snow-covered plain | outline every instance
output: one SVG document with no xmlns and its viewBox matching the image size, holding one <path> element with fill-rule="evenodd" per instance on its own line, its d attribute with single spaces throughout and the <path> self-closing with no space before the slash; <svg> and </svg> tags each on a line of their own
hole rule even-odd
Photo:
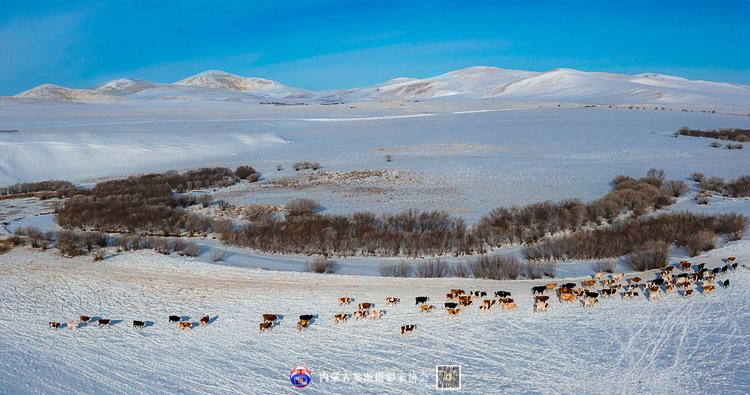
<svg viewBox="0 0 750 395">
<path fill-rule="evenodd" d="M 577 304 L 562 305 L 553 300 L 548 313 L 532 313 L 530 288 L 536 281 L 488 281 L 461 279 L 385 279 L 261 271 L 212 265 L 145 252 L 121 254 L 96 264 L 88 257 L 72 259 L 20 248 L 3 255 L 0 261 L 0 348 L 3 352 L 0 384 L 6 393 L 132 392 L 294 393 L 288 377 L 293 366 L 306 365 L 313 373 L 313 384 L 306 390 L 321 393 L 422 393 L 434 391 L 435 364 L 461 364 L 463 390 L 470 393 L 510 392 L 517 393 L 746 393 L 750 387 L 750 311 L 747 287 L 750 272 L 745 266 L 728 275 L 732 285 L 706 297 L 700 293 L 688 299 L 671 294 L 652 304 L 644 300 L 604 300 L 590 311 Z M 518 311 L 480 313 L 475 304 L 450 320 L 441 306 L 445 292 L 454 287 L 489 291 L 510 290 L 519 306 Z M 357 302 L 371 301 L 388 311 L 380 321 L 370 320 L 333 325 L 332 314 L 354 308 L 337 306 L 337 296 L 353 296 Z M 82 314 L 113 319 L 116 324 L 102 329 L 93 324 L 82 328 L 49 330 L 46 321 L 70 321 Z M 714 267 L 730 254 L 747 263 L 748 240 L 696 258 Z M 209 326 L 182 333 L 165 321 L 169 314 L 188 315 L 193 322 L 206 313 L 215 319 Z M 283 314 L 280 325 L 267 334 L 257 332 L 262 313 Z M 440 308 L 429 314 L 419 314 L 413 303 L 415 296 L 427 296 Z M 307 332 L 299 333 L 293 328 L 298 315 L 310 313 L 320 316 Z M 367 373 L 395 374 L 394 382 L 357 382 L 354 375 Z M 414 335 L 399 336 L 399 326 L 411 323 L 418 324 Z M 133 319 L 153 321 L 153 325 L 140 330 L 130 328 Z M 320 382 L 336 373 L 349 375 L 349 382 Z M 401 297 L 401 305 L 383 308 L 385 296 Z"/>
<path fill-rule="evenodd" d="M 383 258 L 361 257 L 341 259 L 339 275 L 299 273 L 308 257 L 263 254 L 224 246 L 209 238 L 195 240 L 204 250 L 196 260 L 143 252 L 115 254 L 96 264 L 89 256 L 70 259 L 20 246 L 0 256 L 0 393 L 139 392 L 295 393 L 288 379 L 291 368 L 304 364 L 314 372 L 311 391 L 325 393 L 421 393 L 433 391 L 435 364 L 462 364 L 464 390 L 471 393 L 634 392 L 659 393 L 750 393 L 750 297 L 744 286 L 750 279 L 750 271 L 743 266 L 730 276 L 732 285 L 709 296 L 666 296 L 660 302 L 605 300 L 592 310 L 553 302 L 548 314 L 532 314 L 529 288 L 540 282 L 457 279 L 401 279 L 376 277 Z M 750 88 L 742 85 L 689 80 L 654 74 L 629 76 L 559 69 L 541 73 L 478 67 L 420 80 L 399 78 L 375 86 L 331 92 L 309 92 L 267 80 L 209 72 L 169 84 L 121 78 L 87 90 L 43 86 L 0 101 L 0 185 L 56 178 L 82 183 L 145 172 L 250 164 L 264 175 L 260 182 L 209 191 L 214 197 L 236 205 L 265 204 L 280 206 L 299 196 L 320 201 L 326 213 L 345 214 L 360 210 L 392 212 L 413 208 L 445 210 L 472 223 L 494 207 L 570 198 L 595 199 L 608 191 L 615 175 L 642 176 L 651 167 L 665 169 L 669 178 L 685 179 L 695 171 L 731 179 L 749 173 L 750 150 L 713 149 L 707 139 L 670 136 L 680 126 L 703 129 L 750 126 Z M 512 291 L 519 306 L 518 312 L 480 314 L 475 305 L 450 320 L 443 310 L 420 316 L 412 299 L 423 294 L 440 307 L 446 290 L 456 288 Z M 0 239 L 21 225 L 55 230 L 50 204 L 31 199 L 0 201 Z M 381 306 L 386 295 L 401 297 L 402 305 L 388 309 L 383 320 L 332 325 L 332 314 L 354 308 L 340 308 L 334 300 L 344 294 Z M 668 210 L 750 214 L 748 199 L 715 198 L 703 208 L 686 196 Z M 750 235 L 739 241 L 719 244 L 717 249 L 695 259 L 714 267 L 733 254 L 745 265 L 750 257 Z M 115 319 L 112 327 L 48 330 L 47 321 L 69 321 L 82 314 Z M 165 320 L 169 314 L 188 315 L 193 322 L 206 313 L 215 318 L 211 325 L 181 334 Z M 579 279 L 591 273 L 591 261 L 562 264 L 557 275 Z M 269 333 L 258 333 L 258 324 L 264 312 L 284 314 L 281 325 Z M 297 314 L 314 313 L 320 317 L 306 334 L 293 329 Z M 364 382 L 354 377 L 366 373 L 396 374 L 394 382 Z M 295 172 L 291 164 L 306 160 L 321 163 L 324 170 Z M 206 263 L 212 247 L 228 250 L 222 265 Z M 325 374 L 348 373 L 349 382 L 320 382 Z M 398 327 L 416 322 L 416 334 L 400 337 Z M 153 321 L 141 331 L 129 327 L 133 319 Z M 518 253 L 517 245 L 493 253 Z M 673 262 L 684 256 L 674 251 Z"/>
</svg>

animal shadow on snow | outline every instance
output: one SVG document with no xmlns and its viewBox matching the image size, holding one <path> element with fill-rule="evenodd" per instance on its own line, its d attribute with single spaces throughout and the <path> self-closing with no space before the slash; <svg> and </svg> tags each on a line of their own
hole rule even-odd
<svg viewBox="0 0 750 395">
<path fill-rule="evenodd" d="M 218 318 L 218 315 L 217 315 L 213 317 L 210 317 L 208 323 L 210 325 L 214 323 Z"/>
<path fill-rule="evenodd" d="M 191 317 L 185 315 L 180 317 L 180 321 L 185 322 L 185 321 L 189 321 Z"/>
<path fill-rule="evenodd" d="M 154 323 L 155 322 L 151 321 L 148 320 L 144 322 L 144 327 L 150 327 L 154 325 Z"/>
<path fill-rule="evenodd" d="M 111 320 L 110 325 L 111 326 L 113 326 L 123 322 L 123 320 L 113 320 L 115 319 Z"/>
</svg>

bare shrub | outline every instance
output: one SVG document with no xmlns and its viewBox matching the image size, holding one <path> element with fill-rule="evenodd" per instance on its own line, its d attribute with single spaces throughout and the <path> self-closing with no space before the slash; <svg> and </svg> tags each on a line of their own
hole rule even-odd
<svg viewBox="0 0 750 395">
<path fill-rule="evenodd" d="M 704 177 L 705 177 L 703 173 L 698 172 L 694 172 L 691 176 L 691 180 L 697 183 L 699 183 L 703 181 Z"/>
<path fill-rule="evenodd" d="M 61 230 L 58 234 L 57 247 L 60 252 L 64 255 L 72 257 L 76 256 L 81 255 L 83 249 L 79 239 L 73 231 L 67 230 Z"/>
<path fill-rule="evenodd" d="M 715 148 L 721 148 L 721 143 L 717 141 L 715 141 L 711 143 L 710 142 L 709 146 Z"/>
<path fill-rule="evenodd" d="M 25 244 L 25 239 L 22 237 L 13 235 L 6 240 L 11 243 L 15 246 L 21 245 Z"/>
<path fill-rule="evenodd" d="M 750 130 L 746 129 L 730 128 L 725 128 L 717 130 L 704 130 L 690 129 L 686 127 L 682 127 L 677 132 L 678 134 L 687 136 L 696 137 L 716 138 L 722 140 L 746 141 L 750 140 Z"/>
<path fill-rule="evenodd" d="M 181 256 L 195 257 L 199 256 L 201 252 L 201 250 L 200 246 L 194 243 L 190 242 L 187 242 L 181 249 L 177 251 Z"/>
<path fill-rule="evenodd" d="M 555 278 L 556 276 L 558 267 L 557 262 L 553 261 L 547 261 L 541 263 L 541 269 L 544 275 L 550 278 Z"/>
<path fill-rule="evenodd" d="M 309 215 L 313 214 L 321 208 L 320 204 L 314 200 L 305 198 L 299 198 L 292 200 L 286 204 L 285 209 L 288 216 L 296 216 Z"/>
<path fill-rule="evenodd" d="M 678 197 L 688 192 L 689 188 L 687 184 L 683 181 L 679 180 L 669 180 L 664 182 L 662 187 L 673 197 Z"/>
<path fill-rule="evenodd" d="M 521 270 L 521 264 L 518 259 L 510 255 L 494 255 L 490 256 L 481 256 L 470 265 L 474 278 L 482 278 L 496 280 L 501 280 L 516 279 L 520 276 Z"/>
<path fill-rule="evenodd" d="M 731 144 L 726 144 L 725 148 L 726 148 L 729 150 L 743 149 L 743 144 L 739 143 L 732 144 L 730 143 Z"/>
<path fill-rule="evenodd" d="M 388 277 L 410 277 L 411 271 L 412 273 L 412 268 L 410 264 L 404 261 L 398 263 L 394 263 L 382 262 L 379 266 L 379 272 L 381 276 Z"/>
<path fill-rule="evenodd" d="M 595 263 L 592 265 L 592 269 L 596 272 L 614 273 L 618 261 L 610 259 L 606 259 Z"/>
<path fill-rule="evenodd" d="M 0 254 L 3 254 L 9 251 L 16 246 L 10 241 L 6 240 L 2 240 L 1 242 L 0 240 Z"/>
<path fill-rule="evenodd" d="M 100 248 L 95 251 L 94 252 L 92 256 L 94 261 L 100 261 L 104 260 L 106 256 L 106 252 L 105 249 L 101 248 Z"/>
<path fill-rule="evenodd" d="M 37 228 L 33 227 L 19 227 L 14 230 L 14 234 L 18 236 L 23 236 L 27 237 L 31 244 L 32 248 L 41 248 L 46 249 L 48 245 L 49 240 L 45 234 Z"/>
<path fill-rule="evenodd" d="M 245 165 L 240 165 L 235 171 L 235 176 L 241 179 L 246 179 L 252 175 L 258 173 L 252 167 Z"/>
<path fill-rule="evenodd" d="M 210 258 L 209 258 L 211 263 L 215 263 L 217 262 L 224 261 L 225 253 L 225 251 L 220 249 L 213 249 L 211 252 Z"/>
<path fill-rule="evenodd" d="M 156 252 L 162 254 L 167 255 L 171 253 L 172 249 L 169 240 L 165 238 L 159 237 L 153 237 L 149 239 L 149 243 Z"/>
<path fill-rule="evenodd" d="M 332 261 L 325 257 L 318 257 L 314 259 L 306 262 L 305 267 L 306 272 L 322 273 L 335 273 L 337 269 L 337 265 L 336 262 Z"/>
<path fill-rule="evenodd" d="M 543 278 L 545 270 L 544 265 L 539 263 L 527 262 L 524 266 L 526 278 L 531 279 L 539 279 Z"/>
<path fill-rule="evenodd" d="M 745 175 L 730 181 L 726 183 L 725 188 L 725 195 L 733 197 L 750 197 L 750 176 Z"/>
<path fill-rule="evenodd" d="M 463 278 L 467 278 L 472 276 L 472 270 L 469 263 L 456 263 L 451 266 L 451 271 L 450 276 L 453 277 Z"/>
<path fill-rule="evenodd" d="M 207 208 L 212 200 L 212 196 L 209 194 L 203 194 L 205 195 L 201 195 L 199 199 L 197 200 L 201 203 L 202 207 Z"/>
<path fill-rule="evenodd" d="M 430 261 L 420 262 L 416 264 L 415 269 L 415 273 L 416 277 L 425 278 L 439 278 L 446 277 L 449 273 L 449 268 L 448 264 L 444 261 L 440 259 L 436 259 Z"/>
<path fill-rule="evenodd" d="M 646 177 L 650 179 L 654 179 L 658 180 L 663 181 L 666 179 L 666 175 L 664 170 L 660 169 L 652 168 L 646 173 Z"/>
<path fill-rule="evenodd" d="M 701 192 L 697 194 L 696 195 L 695 200 L 698 205 L 708 205 L 710 201 L 710 193 L 705 192 Z"/>
<path fill-rule="evenodd" d="M 662 268 L 667 265 L 670 254 L 670 247 L 668 243 L 661 241 L 652 241 L 647 243 L 642 247 L 626 256 L 625 261 L 633 271 L 644 271 Z"/>
<path fill-rule="evenodd" d="M 698 184 L 700 191 L 706 191 L 719 193 L 723 193 L 726 186 L 725 180 L 720 177 L 712 177 L 705 179 Z"/>
<path fill-rule="evenodd" d="M 694 257 L 705 251 L 712 250 L 715 246 L 716 234 L 710 231 L 703 230 L 696 233 L 686 235 L 678 242 L 683 246 L 690 256 Z"/>
</svg>

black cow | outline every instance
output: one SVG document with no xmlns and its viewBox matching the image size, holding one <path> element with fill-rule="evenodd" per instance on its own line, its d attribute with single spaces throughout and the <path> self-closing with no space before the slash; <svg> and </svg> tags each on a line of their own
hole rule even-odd
<svg viewBox="0 0 750 395">
<path fill-rule="evenodd" d="M 169 321 L 170 323 L 175 322 L 180 322 L 182 317 L 174 315 L 170 315 L 169 317 Z"/>
<path fill-rule="evenodd" d="M 576 284 L 574 283 L 566 283 L 561 285 L 561 288 L 567 288 L 572 289 L 576 288 Z"/>
<path fill-rule="evenodd" d="M 718 267 L 717 267 L 712 270 L 712 274 L 718 274 L 722 269 Z M 726 266 L 725 267 L 726 269 Z"/>
<path fill-rule="evenodd" d="M 729 286 L 729 279 L 726 279 L 722 284 L 723 287 L 726 288 Z"/>
<path fill-rule="evenodd" d="M 458 303 L 452 302 L 446 302 L 445 304 L 444 302 L 445 308 L 450 309 L 456 308 L 458 305 Z"/>
<path fill-rule="evenodd" d="M 651 284 L 658 286 L 660 286 L 664 283 L 664 279 L 662 278 L 658 278 L 651 281 Z"/>
<path fill-rule="evenodd" d="M 98 325 L 101 326 L 106 326 L 110 325 L 111 321 L 111 319 L 99 319 L 98 321 Z"/>
<path fill-rule="evenodd" d="M 698 270 L 701 271 L 704 269 L 705 265 L 705 263 L 700 263 L 702 264 L 697 265 Z"/>
<path fill-rule="evenodd" d="M 299 317 L 300 321 L 309 321 L 313 320 L 314 316 L 315 315 L 310 314 L 306 314 L 304 315 L 300 315 Z"/>
<path fill-rule="evenodd" d="M 511 296 L 511 292 L 505 291 L 496 291 L 495 293 L 495 297 L 503 298 Z"/>
<path fill-rule="evenodd" d="M 545 285 L 541 285 L 543 286 L 536 286 L 532 287 L 532 294 L 544 294 L 546 290 L 547 289 Z"/>
<path fill-rule="evenodd" d="M 722 274 L 723 273 L 726 273 L 728 270 L 728 265 L 724 265 L 721 269 Z"/>
<path fill-rule="evenodd" d="M 133 328 L 143 328 L 145 325 L 145 321 L 133 320 L 133 325 L 132 323 Z"/>
<path fill-rule="evenodd" d="M 416 299 L 416 303 L 415 304 L 417 305 L 425 303 L 429 300 L 429 297 L 421 296 L 414 298 Z"/>
<path fill-rule="evenodd" d="M 690 275 L 687 273 L 681 273 L 676 276 L 678 278 L 686 278 Z"/>
<path fill-rule="evenodd" d="M 731 269 L 732 271 L 736 270 L 738 263 L 734 262 L 736 263 L 734 263 L 731 265 Z"/>
<path fill-rule="evenodd" d="M 586 291 L 585 293 L 587 298 L 596 298 L 600 295 L 599 294 L 598 292 L 594 292 Z"/>
</svg>

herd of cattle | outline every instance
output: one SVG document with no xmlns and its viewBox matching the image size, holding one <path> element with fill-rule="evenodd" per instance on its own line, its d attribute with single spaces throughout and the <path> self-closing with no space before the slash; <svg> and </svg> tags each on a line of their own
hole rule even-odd
<svg viewBox="0 0 750 395">
<path fill-rule="evenodd" d="M 726 289 L 729 285 L 729 278 L 719 279 L 738 267 L 735 257 L 728 257 L 725 265 L 711 269 L 706 268 L 704 263 L 693 266 L 689 261 L 682 261 L 676 266 L 668 266 L 661 270 L 654 279 L 647 281 L 638 276 L 626 278 L 624 273 L 608 275 L 602 272 L 596 272 L 592 278 L 583 280 L 578 284 L 571 282 L 559 284 L 552 282 L 532 287 L 533 305 L 533 312 L 544 312 L 549 309 L 550 296 L 556 293 L 560 303 L 580 301 L 584 308 L 593 308 L 599 301 L 599 296 L 605 299 L 610 299 L 620 294 L 623 299 L 632 299 L 644 295 L 650 303 L 659 300 L 661 294 L 669 294 L 680 292 L 683 297 L 688 298 L 697 290 L 706 295 L 712 293 L 719 284 Z M 480 312 L 487 312 L 496 305 L 502 311 L 512 311 L 518 308 L 510 292 L 501 290 L 494 292 L 494 298 L 489 298 L 486 291 L 465 291 L 461 289 L 451 289 L 445 296 L 444 308 L 449 317 L 458 315 L 469 306 L 477 302 Z M 375 309 L 375 302 L 360 302 L 353 313 L 341 312 L 333 315 L 333 324 L 343 324 L 351 318 L 358 320 L 378 320 L 386 314 L 385 309 Z M 270 331 L 279 324 L 283 316 L 276 314 L 264 313 L 258 331 Z M 55 329 L 67 326 L 71 329 L 87 325 L 94 320 L 90 317 L 82 315 L 79 320 L 63 324 L 59 322 L 49 322 L 49 327 Z M 436 309 L 427 296 L 417 296 L 414 301 L 419 313 L 428 314 Z M 302 314 L 296 324 L 296 329 L 300 331 L 308 329 L 318 318 L 315 314 Z M 170 323 L 176 323 L 179 331 L 189 331 L 195 324 L 179 316 L 172 315 L 168 317 Z M 400 327 L 400 335 L 406 335 L 415 331 L 417 324 L 405 324 Z M 337 301 L 340 307 L 351 305 L 354 301 L 353 297 L 341 296 Z M 393 307 L 401 302 L 400 298 L 389 296 L 385 298 L 385 305 Z M 112 323 L 111 319 L 97 318 L 98 326 L 108 326 Z M 208 314 L 199 320 L 200 326 L 206 326 L 211 322 Z M 132 327 L 143 328 L 147 322 L 134 319 Z"/>
</svg>

